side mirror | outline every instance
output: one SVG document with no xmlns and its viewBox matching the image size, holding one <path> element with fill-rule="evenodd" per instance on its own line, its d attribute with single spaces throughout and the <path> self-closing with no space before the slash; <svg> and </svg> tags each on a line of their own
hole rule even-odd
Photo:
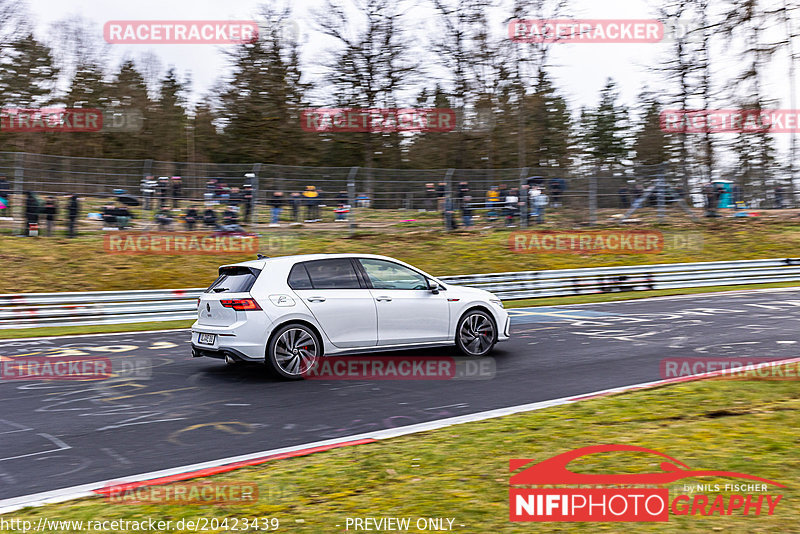
<svg viewBox="0 0 800 534">
<path fill-rule="evenodd" d="M 431 281 L 429 283 L 429 288 L 432 294 L 439 294 L 440 290 L 444 290 L 443 289 L 437 282 Z"/>
</svg>

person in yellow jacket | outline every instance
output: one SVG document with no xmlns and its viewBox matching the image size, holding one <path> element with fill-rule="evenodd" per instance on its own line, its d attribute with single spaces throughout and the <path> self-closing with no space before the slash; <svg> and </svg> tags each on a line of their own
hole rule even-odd
<svg viewBox="0 0 800 534">
<path fill-rule="evenodd" d="M 500 205 L 501 197 L 501 193 L 497 185 L 491 187 L 486 196 L 486 206 L 488 209 L 488 217 L 490 221 L 495 221 L 497 217 L 497 210 Z"/>
<path fill-rule="evenodd" d="M 303 194 L 307 209 L 307 218 L 305 222 L 319 222 L 319 194 L 315 186 L 307 186 Z"/>
</svg>

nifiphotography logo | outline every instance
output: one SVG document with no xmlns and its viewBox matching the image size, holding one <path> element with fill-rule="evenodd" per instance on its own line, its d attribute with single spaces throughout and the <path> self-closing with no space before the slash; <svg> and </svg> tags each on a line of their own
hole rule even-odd
<svg viewBox="0 0 800 534">
<path fill-rule="evenodd" d="M 725 516 L 730 515 L 772 515 L 783 496 L 766 494 L 768 485 L 786 487 L 782 484 L 763 478 L 738 472 L 707 470 L 694 470 L 685 464 L 661 452 L 632 445 L 607 444 L 579 448 L 531 465 L 531 459 L 510 459 L 510 471 L 514 472 L 521 467 L 529 466 L 511 476 L 509 493 L 510 521 L 517 522 L 588 522 L 669 522 L 670 511 L 675 515 Z M 660 465 L 661 473 L 592 474 L 576 473 L 566 468 L 570 462 L 589 455 L 610 452 L 631 452 L 652 454 L 664 459 Z M 661 486 L 683 479 L 696 477 L 717 477 L 746 479 L 757 483 L 684 485 L 682 491 L 692 493 L 679 495 L 670 500 L 669 489 Z M 717 494 L 696 493 L 696 490 Z"/>
</svg>

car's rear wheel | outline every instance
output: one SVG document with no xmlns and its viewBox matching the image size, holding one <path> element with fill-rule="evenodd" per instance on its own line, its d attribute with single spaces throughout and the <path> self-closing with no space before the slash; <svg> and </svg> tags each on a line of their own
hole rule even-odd
<svg viewBox="0 0 800 534">
<path fill-rule="evenodd" d="M 481 310 L 476 310 L 469 311 L 462 316 L 458 323 L 456 331 L 456 343 L 461 352 L 469 356 L 479 357 L 489 353 L 497 342 L 498 335 L 497 328 L 493 319 L 489 314 Z"/>
<path fill-rule="evenodd" d="M 268 369 L 279 376 L 290 379 L 302 379 L 305 375 L 316 363 L 322 352 L 322 346 L 316 333 L 308 326 L 301 324 L 289 324 L 278 329 L 271 338 L 267 348 L 267 354 L 265 359 Z"/>
</svg>

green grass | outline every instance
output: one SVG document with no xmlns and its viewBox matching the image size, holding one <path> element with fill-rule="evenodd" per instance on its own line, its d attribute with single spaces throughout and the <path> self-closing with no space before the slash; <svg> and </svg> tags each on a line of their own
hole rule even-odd
<svg viewBox="0 0 800 534">
<path fill-rule="evenodd" d="M 575 532 L 800 532 L 796 507 L 800 494 L 800 464 L 797 431 L 800 426 L 800 388 L 797 382 L 776 382 L 707 380 L 583 401 L 579 403 L 473 423 L 256 466 L 205 479 L 211 481 L 258 483 L 260 498 L 256 503 L 224 506 L 134 505 L 110 504 L 98 497 L 18 511 L 3 517 L 36 521 L 39 517 L 91 520 L 191 519 L 237 517 L 279 517 L 282 531 L 312 533 L 343 532 L 346 517 L 455 517 L 456 532 L 480 533 Z M 784 495 L 772 516 L 671 516 L 669 523 L 554 523 L 522 524 L 508 522 L 509 459 L 520 458 L 542 460 L 579 447 L 608 443 L 632 444 L 663 452 L 696 469 L 727 470 L 755 475 L 786 484 L 788 488 L 769 487 L 769 493 Z M 573 471 L 591 473 L 655 472 L 661 460 L 645 454 L 606 454 L 574 462 Z M 671 499 L 682 492 L 682 483 L 739 483 L 745 480 L 708 478 L 679 481 L 669 487 Z"/>
<path fill-rule="evenodd" d="M 702 236 L 702 248 L 695 246 L 683 248 L 668 242 L 663 253 L 630 255 L 522 254 L 510 252 L 508 247 L 509 229 L 493 229 L 446 233 L 435 227 L 402 229 L 399 222 L 397 230 L 360 230 L 351 238 L 345 228 L 321 230 L 311 228 L 277 229 L 263 228 L 262 253 L 273 256 L 303 253 L 330 253 L 337 252 L 385 254 L 408 262 L 437 276 L 493 272 L 572 268 L 601 266 L 787 257 L 795 256 L 800 245 L 800 224 L 790 221 L 720 219 L 693 224 L 650 226 L 671 235 L 686 236 Z M 104 252 L 102 235 L 95 233 L 72 240 L 61 238 L 31 238 L 0 236 L 0 293 L 63 291 L 85 291 L 205 287 L 212 281 L 219 265 L 253 258 L 251 254 L 205 255 L 115 255 Z"/>
</svg>

